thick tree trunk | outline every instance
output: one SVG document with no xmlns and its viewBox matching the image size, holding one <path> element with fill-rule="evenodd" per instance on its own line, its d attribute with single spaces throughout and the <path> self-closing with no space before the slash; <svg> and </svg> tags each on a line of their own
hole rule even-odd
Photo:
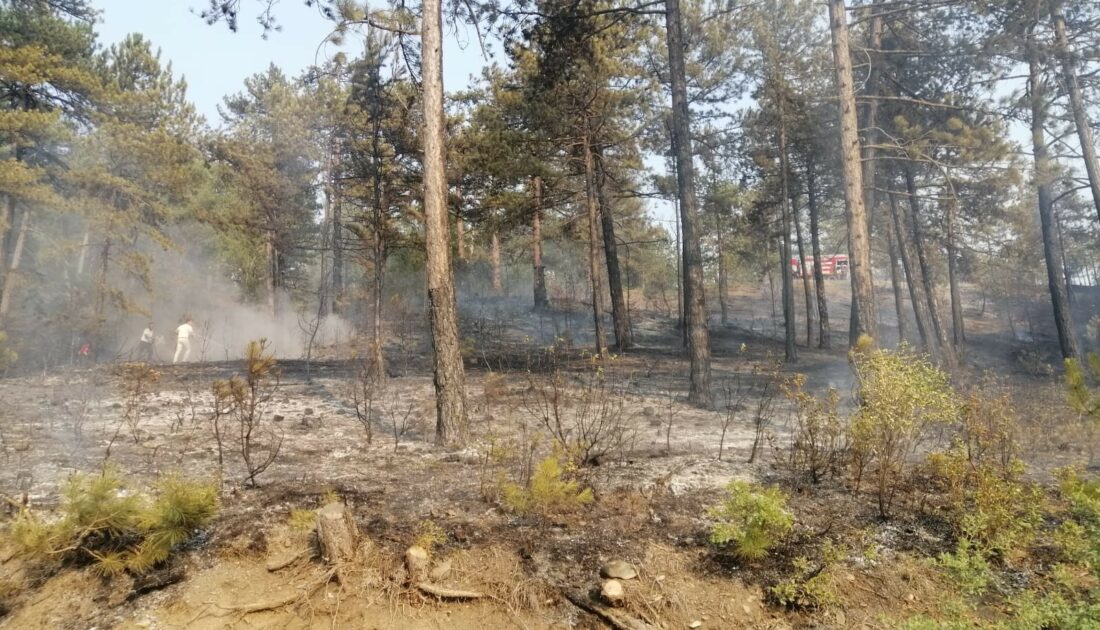
<svg viewBox="0 0 1100 630">
<path fill-rule="evenodd" d="M 501 295 L 503 291 L 500 244 L 498 231 L 494 227 L 491 236 L 490 256 L 491 264 L 491 284 L 494 294 Z"/>
<path fill-rule="evenodd" d="M 721 316 L 721 322 L 723 326 L 728 325 L 728 274 L 726 260 L 724 253 L 724 241 L 723 228 L 721 218 L 721 212 L 716 210 L 715 215 L 715 223 L 717 247 L 718 289 L 718 294 Z"/>
<path fill-rule="evenodd" d="M 674 219 L 675 243 L 676 274 L 677 292 L 677 328 L 681 333 L 681 342 L 683 347 L 687 348 L 687 331 L 685 326 L 684 305 L 684 297 L 683 248 L 680 227 L 679 203 L 676 203 L 677 213 Z"/>
<path fill-rule="evenodd" d="M 865 335 L 877 340 L 877 316 L 874 305 L 868 218 L 863 196 L 863 180 L 851 60 L 849 54 L 849 41 L 845 2 L 841 0 L 828 0 L 840 121 L 840 152 L 846 204 L 846 219 L 849 235 L 850 265 L 853 308 L 857 317 L 850 335 L 850 343 Z"/>
<path fill-rule="evenodd" d="M 1100 167 L 1097 156 L 1096 145 L 1078 77 L 1074 55 L 1068 38 L 1062 4 L 1062 0 L 1050 0 L 1050 10 L 1055 32 L 1055 46 L 1061 65 L 1063 81 L 1069 97 L 1071 109 L 1073 115 L 1091 192 L 1098 218 L 1100 218 Z"/>
<path fill-rule="evenodd" d="M 938 361 L 940 354 L 938 340 L 934 337 L 928 309 L 928 303 L 924 293 L 924 287 L 914 268 L 915 262 L 910 254 L 908 232 L 905 228 L 905 224 L 897 203 L 896 196 L 891 194 L 889 199 L 890 205 L 891 217 L 896 238 L 897 249 L 900 256 L 913 310 L 916 323 L 922 346 L 929 355 Z"/>
<path fill-rule="evenodd" d="M 595 152 L 597 173 L 597 190 L 601 222 L 608 283 L 611 300 L 613 324 L 616 340 L 616 346 L 619 351 L 627 350 L 633 346 L 630 324 L 626 306 L 614 224 L 613 210 L 606 194 L 606 175 L 603 152 L 597 148 Z"/>
<path fill-rule="evenodd" d="M 687 100 L 686 75 L 679 0 L 665 0 L 666 14 L 666 26 L 672 98 L 672 135 L 677 167 L 681 219 L 684 239 L 683 254 L 685 283 L 684 290 L 685 322 L 688 332 L 688 347 L 690 359 L 690 381 L 688 398 L 691 403 L 707 406 L 712 405 L 709 337 L 700 242 L 698 214 L 694 186 L 694 170 L 689 106 Z"/>
<path fill-rule="evenodd" d="M 447 203 L 447 190 L 444 163 L 444 120 L 442 62 L 442 20 L 440 0 L 424 0 L 422 7 L 422 84 L 424 115 L 423 137 L 424 151 L 423 165 L 426 266 L 431 329 L 434 355 L 434 385 L 436 393 L 436 443 L 452 444 L 461 440 L 467 426 L 464 367 L 459 343 L 457 313 L 450 255 Z"/>
<path fill-rule="evenodd" d="M 585 174 L 586 204 L 589 238 L 588 258 L 594 328 L 595 351 L 597 355 L 605 355 L 607 348 L 602 320 L 603 310 L 603 301 L 602 276 L 599 264 L 599 246 L 600 240 L 598 215 L 599 211 L 596 189 L 597 184 L 594 163 L 594 159 L 588 129 L 588 121 L 584 120 L 585 129 L 583 135 L 583 154 Z"/>
<path fill-rule="evenodd" d="M 876 157 L 878 138 L 878 113 L 879 107 L 878 90 L 881 71 L 880 56 L 882 48 L 883 20 L 873 8 L 874 15 L 871 19 L 867 33 L 867 53 L 870 63 L 864 89 L 869 98 L 864 107 L 863 127 L 866 140 L 861 147 L 862 180 L 863 186 L 862 191 L 867 218 L 867 237 L 870 244 L 874 224 L 873 217 L 876 210 L 877 199 L 876 184 L 878 163 Z M 862 331 L 859 321 L 860 312 L 857 301 L 853 299 L 850 319 L 849 340 L 850 345 L 854 345 Z M 874 302 L 873 288 L 870 296 L 872 301 L 871 307 L 877 315 L 877 306 Z M 874 274 L 868 258 L 869 278 Z M 874 0 L 873 5 L 879 5 L 882 0 Z"/>
<path fill-rule="evenodd" d="M 532 179 L 532 185 L 534 197 L 534 207 L 532 219 L 532 228 L 533 240 L 532 249 L 533 271 L 533 291 L 534 311 L 549 309 L 549 303 L 546 285 L 546 278 L 542 255 L 542 234 L 541 230 L 542 212 L 542 178 L 537 176 Z"/>
<path fill-rule="evenodd" d="M 919 203 L 912 165 L 907 163 L 904 172 L 910 211 L 910 218 L 912 226 L 912 239 L 916 251 L 918 265 L 932 327 L 937 343 L 944 357 L 951 363 L 956 355 L 952 346 L 949 342 L 941 321 L 939 303 L 924 236 Z"/>
<path fill-rule="evenodd" d="M 16 276 L 20 267 L 32 212 L 28 209 L 23 212 L 18 233 L 13 247 L 10 264 L 6 273 L 2 292 L 0 292 L 0 319 L 8 314 L 17 281 Z"/>
<path fill-rule="evenodd" d="M 898 344 L 905 343 L 908 339 L 908 324 L 901 284 L 901 272 L 899 268 L 898 249 L 894 231 L 887 221 L 886 235 L 888 242 L 888 254 L 890 259 L 891 281 L 894 299 L 898 333 Z"/>
<path fill-rule="evenodd" d="M 15 197 L 11 195 L 5 195 L 5 203 L 3 209 L 3 215 L 0 219 L 0 283 L 6 283 L 7 274 L 6 269 L 7 252 L 10 250 L 10 234 L 15 220 L 16 206 L 17 202 Z"/>
<path fill-rule="evenodd" d="M 803 236 L 800 212 L 796 204 L 793 210 L 794 226 L 796 236 L 801 275 L 804 293 L 806 320 L 807 349 L 813 346 L 813 332 L 816 325 L 815 318 L 814 297 L 811 276 L 807 271 L 807 260 L 805 242 Z"/>
<path fill-rule="evenodd" d="M 783 94 L 777 94 L 778 126 L 778 144 L 780 163 L 780 177 L 781 245 L 780 249 L 782 282 L 782 300 L 784 320 L 784 337 L 785 359 L 788 363 L 797 361 L 797 327 L 793 281 L 791 231 L 791 216 L 792 212 L 789 185 L 789 175 L 785 119 L 784 115 Z"/>
<path fill-rule="evenodd" d="M 1056 329 L 1063 358 L 1077 358 L 1080 353 L 1069 307 L 1066 282 L 1061 263 L 1061 252 L 1056 240 L 1051 191 L 1051 180 L 1053 169 L 1049 156 L 1044 127 L 1047 119 L 1047 105 L 1033 29 L 1027 36 L 1032 139 L 1034 162 L 1034 174 L 1037 191 L 1044 255 L 1047 270 L 1048 282 Z"/>
<path fill-rule="evenodd" d="M 946 214 L 946 252 L 948 259 L 948 271 L 952 318 L 952 342 L 957 353 L 961 350 L 965 342 L 965 331 L 962 306 L 962 300 L 958 267 L 958 259 L 956 225 L 957 205 L 955 199 L 947 200 Z M 951 184 L 952 194 L 954 189 Z"/>
<path fill-rule="evenodd" d="M 807 165 L 807 199 L 810 218 L 810 232 L 812 252 L 815 260 L 814 269 L 814 282 L 816 291 L 819 331 L 819 340 L 818 344 L 820 348 L 827 349 L 831 347 L 830 331 L 826 290 L 822 268 L 823 256 L 820 241 L 820 220 L 816 192 L 816 173 L 814 161 L 810 159 Z"/>
</svg>

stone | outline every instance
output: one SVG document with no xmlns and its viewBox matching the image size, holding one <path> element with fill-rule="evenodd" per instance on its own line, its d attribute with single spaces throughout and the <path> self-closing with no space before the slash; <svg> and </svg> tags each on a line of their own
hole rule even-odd
<svg viewBox="0 0 1100 630">
<path fill-rule="evenodd" d="M 272 419 L 275 422 L 282 422 L 285 418 L 283 415 L 279 414 L 273 414 Z"/>
<path fill-rule="evenodd" d="M 601 577 L 614 579 L 627 580 L 633 579 L 637 577 L 637 571 L 632 564 L 619 560 L 613 560 L 606 563 L 601 567 L 600 572 Z"/>
<path fill-rule="evenodd" d="M 694 629 L 700 628 L 703 624 L 704 623 L 700 620 L 696 620 L 691 622 L 688 626 L 689 628 Z"/>
<path fill-rule="evenodd" d="M 625 591 L 621 582 L 615 579 L 610 579 L 603 582 L 600 595 L 603 600 L 608 604 L 612 606 L 620 606 L 624 603 L 625 597 Z"/>
<path fill-rule="evenodd" d="M 306 416 L 310 416 L 314 414 L 314 409 L 312 408 L 308 408 L 308 407 L 304 409 L 303 414 Z"/>
</svg>

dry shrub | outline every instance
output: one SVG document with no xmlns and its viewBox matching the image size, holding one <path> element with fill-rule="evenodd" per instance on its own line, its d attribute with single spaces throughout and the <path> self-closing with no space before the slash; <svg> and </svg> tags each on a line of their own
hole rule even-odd
<svg viewBox="0 0 1100 630">
<path fill-rule="evenodd" d="M 226 380 L 215 381 L 213 385 L 214 405 L 212 416 L 212 427 L 218 447 L 220 467 L 224 462 L 225 439 L 237 438 L 235 447 L 246 469 L 245 479 L 251 487 L 256 487 L 256 477 L 265 471 L 278 458 L 283 442 L 283 436 L 274 430 L 272 421 L 267 418 L 267 407 L 279 386 L 280 373 L 273 355 L 268 352 L 269 343 L 264 339 L 248 342 L 245 354 L 245 373 L 243 377 L 235 375 Z M 228 437 L 223 422 L 230 422 L 234 427 Z"/>
<path fill-rule="evenodd" d="M 582 374 L 570 382 L 566 373 L 556 371 L 547 379 L 530 378 L 529 385 L 523 404 L 529 415 L 542 427 L 555 443 L 557 448 L 580 466 L 594 465 L 613 453 L 621 455 L 631 441 L 632 433 L 624 408 L 627 394 L 622 386 L 613 383 L 599 367 L 591 372 Z"/>
<path fill-rule="evenodd" d="M 817 484 L 826 476 L 836 473 L 841 467 L 848 452 L 848 423 L 838 414 L 839 392 L 831 387 L 823 400 L 805 391 L 805 375 L 797 374 L 782 382 L 781 390 L 792 406 L 793 423 L 790 448 L 787 462 L 791 470 Z"/>
</svg>

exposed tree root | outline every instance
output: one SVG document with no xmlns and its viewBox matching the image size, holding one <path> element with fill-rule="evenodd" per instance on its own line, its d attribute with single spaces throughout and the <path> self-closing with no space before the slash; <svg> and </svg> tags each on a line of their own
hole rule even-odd
<svg viewBox="0 0 1100 630">
<path fill-rule="evenodd" d="M 485 597 L 485 595 L 479 592 L 462 590 L 451 589 L 427 582 L 418 582 L 415 588 L 426 594 L 434 596 L 441 599 L 454 599 L 458 600 L 477 599 Z"/>
<path fill-rule="evenodd" d="M 594 601 L 580 590 L 564 588 L 562 592 L 566 599 L 578 607 L 598 617 L 610 626 L 618 630 L 657 630 L 654 626 L 620 611 L 598 603 Z"/>
<path fill-rule="evenodd" d="M 299 549 L 296 553 L 288 554 L 284 557 L 273 559 L 266 564 L 266 570 L 270 572 L 276 572 L 293 564 L 304 557 L 306 557 L 310 554 L 311 550 L 307 548 Z"/>
</svg>

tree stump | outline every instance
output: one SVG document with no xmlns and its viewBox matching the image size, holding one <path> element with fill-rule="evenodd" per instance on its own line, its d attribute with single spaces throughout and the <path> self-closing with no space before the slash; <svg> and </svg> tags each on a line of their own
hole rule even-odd
<svg viewBox="0 0 1100 630">
<path fill-rule="evenodd" d="M 326 505 L 317 511 L 317 532 L 322 558 L 330 564 L 337 565 L 350 561 L 354 558 L 359 541 L 359 532 L 353 514 L 343 503 L 334 502 Z"/>
<path fill-rule="evenodd" d="M 405 554 L 405 566 L 409 585 L 414 585 L 425 580 L 429 569 L 429 556 L 426 550 L 418 546 L 413 546 L 408 548 Z"/>
</svg>

